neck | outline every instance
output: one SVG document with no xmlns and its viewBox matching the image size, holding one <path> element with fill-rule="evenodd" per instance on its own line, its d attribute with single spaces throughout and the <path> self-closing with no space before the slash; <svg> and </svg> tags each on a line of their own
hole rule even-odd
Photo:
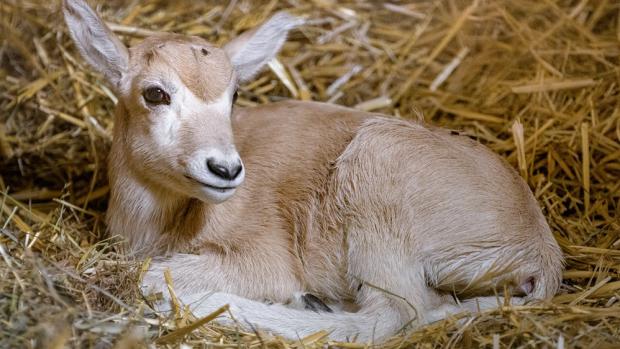
<svg viewBox="0 0 620 349">
<path fill-rule="evenodd" d="M 114 140 L 111 149 L 109 160 L 109 177 L 111 192 L 108 210 L 106 216 L 108 228 L 112 236 L 117 235 L 125 238 L 131 252 L 140 255 L 153 255 L 169 252 L 187 247 L 191 238 L 195 236 L 198 228 L 205 216 L 205 210 L 207 205 L 199 201 L 163 188 L 148 182 L 135 173 L 127 156 L 127 149 L 123 132 L 126 128 L 124 109 L 120 105 L 115 120 Z"/>
</svg>

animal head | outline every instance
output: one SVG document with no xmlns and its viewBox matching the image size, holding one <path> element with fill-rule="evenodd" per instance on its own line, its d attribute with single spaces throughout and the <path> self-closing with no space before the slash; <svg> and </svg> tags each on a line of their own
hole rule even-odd
<svg viewBox="0 0 620 349">
<path fill-rule="evenodd" d="M 123 142 L 123 153 L 132 172 L 149 184 L 210 203 L 220 203 L 231 197 L 244 178 L 245 170 L 234 143 L 231 124 L 231 113 L 238 84 L 248 81 L 277 54 L 284 42 L 288 31 L 301 23 L 301 19 L 282 12 L 275 15 L 259 27 L 243 34 L 220 48 L 198 37 L 175 34 L 161 34 L 150 37 L 128 49 L 111 31 L 93 9 L 82 0 L 66 0 L 63 4 L 64 16 L 72 38 L 82 56 L 92 68 L 103 75 L 118 97 L 120 114 L 117 120 L 116 142 Z"/>
</svg>

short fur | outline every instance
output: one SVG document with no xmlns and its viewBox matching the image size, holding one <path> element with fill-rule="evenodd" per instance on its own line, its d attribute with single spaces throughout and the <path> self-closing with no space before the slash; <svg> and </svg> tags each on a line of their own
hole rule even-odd
<svg viewBox="0 0 620 349">
<path fill-rule="evenodd" d="M 123 72 L 120 77 L 102 70 L 111 83 L 117 82 L 119 98 L 110 161 L 111 200 L 107 218 L 111 232 L 126 237 L 133 253 L 155 257 L 144 279 L 145 291 L 165 291 L 164 270 L 172 272 L 176 294 L 199 315 L 205 315 L 228 302 L 236 318 L 293 339 L 327 328 L 334 339 L 381 340 L 410 323 L 421 325 L 458 312 L 496 307 L 498 299 L 492 295 L 504 286 L 527 297 L 512 299 L 515 304 L 527 299 L 546 299 L 554 295 L 561 282 L 562 254 L 528 186 L 509 165 L 481 144 L 439 128 L 327 104 L 291 101 L 250 108 L 231 108 L 230 91 L 243 76 L 251 76 L 278 51 L 288 31 L 297 21 L 281 13 L 262 27 L 237 39 L 222 50 L 199 39 L 170 34 L 147 39 L 130 51 L 127 66 L 115 66 L 110 70 Z M 247 178 L 223 203 L 215 204 L 178 173 L 204 160 L 203 148 L 243 159 Z M 76 35 L 81 26 L 93 26 L 104 32 L 103 24 L 81 0 L 65 1 L 65 16 L 81 53 L 90 58 L 92 39 Z M 309 292 L 332 302 L 354 301 L 360 309 L 356 312 L 320 313 L 281 305 L 302 292 Z M 165 108 L 145 106 L 139 93 L 149 79 L 167 82 L 184 105 Z M 113 66 L 122 49 L 111 54 L 105 66 Z M 451 293 L 465 299 L 456 303 Z M 266 299 L 277 303 L 270 305 L 260 302 Z M 103 37 L 103 43 L 118 39 Z"/>
</svg>

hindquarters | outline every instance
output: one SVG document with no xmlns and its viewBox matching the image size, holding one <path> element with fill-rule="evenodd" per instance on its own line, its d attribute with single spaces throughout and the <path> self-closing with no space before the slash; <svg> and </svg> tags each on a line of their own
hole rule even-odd
<svg viewBox="0 0 620 349">
<path fill-rule="evenodd" d="M 557 290 L 561 281 L 562 259 L 561 252 L 530 189 L 514 170 L 495 154 L 479 143 L 440 129 L 433 129 L 417 123 L 378 117 L 367 121 L 360 128 L 356 136 L 338 160 L 336 178 L 341 195 L 340 204 L 348 214 L 349 238 L 349 244 L 357 244 L 356 251 L 367 245 L 381 246 L 389 241 L 402 259 L 407 259 L 403 267 L 418 271 L 429 287 L 467 296 L 492 293 L 492 289 L 507 285 L 517 293 L 524 293 L 534 298 L 550 298 Z M 356 275 L 364 267 L 352 266 L 351 270 Z M 354 256 L 360 264 L 364 257 Z M 379 263 L 375 260 L 366 260 L 368 264 Z M 376 259 L 382 256 L 367 256 Z"/>
</svg>

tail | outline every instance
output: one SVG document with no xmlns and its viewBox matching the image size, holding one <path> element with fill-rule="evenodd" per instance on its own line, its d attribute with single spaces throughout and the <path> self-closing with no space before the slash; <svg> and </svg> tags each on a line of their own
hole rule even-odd
<svg viewBox="0 0 620 349">
<path fill-rule="evenodd" d="M 552 298 L 558 291 L 562 281 L 562 271 L 564 267 L 564 261 L 560 247 L 549 232 L 549 239 L 544 239 L 541 249 L 538 252 L 537 261 L 534 266 L 538 269 L 538 278 L 530 279 L 532 285 L 522 285 L 522 288 L 530 286 L 531 292 L 524 288 L 525 293 L 532 298 L 542 300 Z"/>
</svg>

